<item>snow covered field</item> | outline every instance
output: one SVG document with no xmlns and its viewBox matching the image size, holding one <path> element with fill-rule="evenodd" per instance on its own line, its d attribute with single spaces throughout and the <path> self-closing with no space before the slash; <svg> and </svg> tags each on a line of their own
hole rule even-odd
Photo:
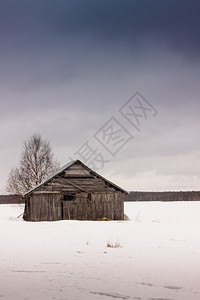
<svg viewBox="0 0 200 300">
<path fill-rule="evenodd" d="M 0 205 L 0 299 L 28 299 L 91 300 L 134 299 L 149 300 L 200 300 L 200 202 L 177 202 L 167 203 L 155 202 L 147 203 L 125 203 L 125 213 L 130 217 L 130 221 L 117 222 L 66 221 L 30 223 L 16 218 L 23 210 L 23 205 Z M 118 243 L 122 247 L 112 248 L 107 247 L 108 242 L 112 244 Z"/>
</svg>

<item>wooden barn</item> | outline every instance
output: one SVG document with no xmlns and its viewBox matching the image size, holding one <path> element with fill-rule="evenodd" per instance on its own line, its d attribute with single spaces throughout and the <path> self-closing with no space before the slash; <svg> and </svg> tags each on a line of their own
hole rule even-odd
<svg viewBox="0 0 200 300">
<path fill-rule="evenodd" d="M 54 173 L 24 195 L 25 201 L 24 219 L 28 221 L 44 221 L 67 220 L 97 220 L 101 219 L 122 220 L 124 219 L 124 196 L 127 192 L 121 188 L 104 178 L 85 165 L 81 161 L 77 160 L 67 164 Z"/>
</svg>

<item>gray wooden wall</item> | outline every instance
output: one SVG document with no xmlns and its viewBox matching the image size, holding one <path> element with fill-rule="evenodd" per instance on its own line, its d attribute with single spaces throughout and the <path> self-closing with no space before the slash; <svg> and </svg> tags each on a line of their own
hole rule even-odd
<svg viewBox="0 0 200 300">
<path fill-rule="evenodd" d="M 123 220 L 124 216 L 124 204 L 123 199 L 124 195 L 120 192 L 100 193 L 92 193 L 89 198 L 89 194 L 86 193 L 82 192 L 76 194 L 75 199 L 70 201 L 64 200 L 62 194 L 58 193 L 43 193 L 33 194 L 27 197 L 26 201 L 25 216 L 25 220 L 32 221 L 44 221 L 67 220 L 96 220 L 106 218 L 113 220 Z"/>
<path fill-rule="evenodd" d="M 122 220 L 124 217 L 124 211 L 123 194 L 120 192 L 114 192 L 110 193 L 91 193 L 91 199 L 88 199 L 88 193 L 83 193 L 77 194 L 75 201 L 63 201 L 63 219 L 93 220 L 101 219 L 105 217 L 109 219 L 116 220 Z"/>
</svg>

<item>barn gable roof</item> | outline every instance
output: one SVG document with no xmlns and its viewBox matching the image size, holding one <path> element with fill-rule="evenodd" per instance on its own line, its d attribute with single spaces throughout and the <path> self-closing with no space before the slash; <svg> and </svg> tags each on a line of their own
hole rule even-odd
<svg viewBox="0 0 200 300">
<path fill-rule="evenodd" d="M 79 162 L 81 164 L 88 170 L 90 171 L 95 175 L 103 180 L 112 186 L 124 193 L 128 194 L 129 193 L 125 190 L 121 188 L 115 184 L 106 179 L 102 176 L 97 173 L 85 165 L 79 160 L 75 160 L 66 164 L 51 174 L 47 177 L 39 184 L 28 191 L 22 196 L 28 196 L 26 195 L 30 194 L 37 189 L 54 178 L 55 177 L 60 174 L 74 164 Z"/>
</svg>

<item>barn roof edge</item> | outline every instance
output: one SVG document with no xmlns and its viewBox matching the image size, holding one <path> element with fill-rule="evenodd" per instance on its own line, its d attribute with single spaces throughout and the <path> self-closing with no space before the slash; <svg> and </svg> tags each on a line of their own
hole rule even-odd
<svg viewBox="0 0 200 300">
<path fill-rule="evenodd" d="M 24 197 L 28 195 L 37 189 L 44 184 L 48 182 L 56 176 L 58 175 L 68 168 L 74 164 L 78 162 L 80 163 L 86 168 L 91 171 L 96 175 L 111 185 L 123 192 L 127 194 L 130 192 L 128 192 L 117 185 L 113 183 L 99 174 L 95 172 L 95 171 L 91 169 L 79 160 L 75 160 L 66 164 L 54 172 L 52 173 L 47 177 L 39 184 L 34 187 L 23 194 L 23 198 Z"/>
</svg>

